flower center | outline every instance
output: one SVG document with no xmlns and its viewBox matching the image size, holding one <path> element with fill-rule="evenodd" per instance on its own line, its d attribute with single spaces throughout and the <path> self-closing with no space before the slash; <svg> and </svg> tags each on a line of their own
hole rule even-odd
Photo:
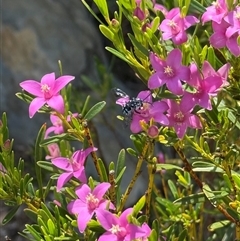
<svg viewBox="0 0 240 241">
<path fill-rule="evenodd" d="M 99 203 L 99 199 L 95 197 L 92 193 L 89 193 L 86 198 L 86 201 L 89 209 L 92 210 L 96 209 L 98 207 Z"/>
<path fill-rule="evenodd" d="M 172 66 L 168 66 L 164 67 L 164 73 L 170 77 L 172 77 L 174 74 L 174 72 L 172 68 L 170 67 Z"/>
<path fill-rule="evenodd" d="M 41 91 L 43 92 L 45 99 L 47 99 L 51 98 L 51 96 L 50 92 L 51 88 L 46 84 L 42 84 L 41 87 Z"/>
<path fill-rule="evenodd" d="M 179 28 L 177 24 L 174 20 L 169 20 L 168 24 L 171 29 L 172 33 L 177 34 L 179 32 Z"/>
<path fill-rule="evenodd" d="M 50 87 L 46 84 L 42 84 L 41 87 L 41 91 L 45 93 L 48 93 L 50 91 Z"/>
<path fill-rule="evenodd" d="M 237 21 L 240 21 L 240 12 L 236 12 L 235 15 L 236 20 L 237 18 Z"/>
<path fill-rule="evenodd" d="M 80 164 L 77 162 L 72 158 L 70 158 L 69 161 L 72 166 L 74 172 L 79 170 L 81 168 L 81 164 Z"/>
<path fill-rule="evenodd" d="M 184 114 L 180 111 L 174 114 L 174 116 L 175 120 L 180 123 L 184 121 Z"/>
<path fill-rule="evenodd" d="M 113 234 L 114 234 L 119 237 L 125 237 L 127 233 L 126 229 L 124 227 L 120 227 L 117 223 L 117 225 L 112 225 L 112 228 L 108 230 Z"/>
<path fill-rule="evenodd" d="M 149 110 L 150 104 L 148 103 L 143 103 L 142 107 L 138 110 L 136 110 L 137 114 L 139 111 L 139 113 L 142 117 L 147 118 L 149 115 Z"/>
</svg>

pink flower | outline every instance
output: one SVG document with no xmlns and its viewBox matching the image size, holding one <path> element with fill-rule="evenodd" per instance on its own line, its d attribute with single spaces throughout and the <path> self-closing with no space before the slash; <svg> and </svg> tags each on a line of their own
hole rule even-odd
<svg viewBox="0 0 240 241">
<path fill-rule="evenodd" d="M 114 205 L 110 202 L 109 201 L 104 199 L 103 197 L 109 188 L 111 184 L 104 182 L 102 183 L 101 183 L 92 190 L 90 188 L 87 184 L 84 184 L 78 188 L 77 187 L 76 193 L 79 198 L 74 201 L 72 201 L 68 204 L 67 208 L 70 213 L 78 215 L 77 219 L 79 231 L 83 233 L 86 228 L 87 224 L 94 214 L 98 211 L 102 209 L 105 210 L 108 204 L 110 209 L 115 209 Z"/>
<path fill-rule="evenodd" d="M 7 171 L 1 162 L 0 163 L 0 174 L 6 174 L 7 172 Z"/>
<path fill-rule="evenodd" d="M 159 29 L 163 32 L 162 34 L 163 40 L 167 40 L 172 39 L 173 43 L 177 45 L 179 45 L 187 41 L 187 35 L 185 31 L 190 27 L 195 24 L 199 22 L 199 20 L 193 16 L 190 16 L 182 17 L 179 8 L 173 8 L 164 16 L 167 17 L 163 20 L 159 27 Z"/>
<path fill-rule="evenodd" d="M 180 95 L 183 93 L 181 80 L 188 80 L 190 75 L 190 71 L 188 67 L 181 65 L 182 58 L 182 54 L 180 50 L 179 49 L 175 49 L 170 52 L 165 60 L 158 58 L 155 54 L 151 53 L 150 56 L 150 60 L 153 67 L 153 68 L 156 72 L 150 76 L 148 83 L 149 90 L 150 89 L 155 89 L 162 86 L 163 86 L 165 83 L 167 87 L 173 94 Z"/>
<path fill-rule="evenodd" d="M 157 101 L 152 103 L 152 99 L 151 92 L 149 91 L 142 91 L 138 94 L 137 98 L 144 100 L 142 108 L 139 110 L 134 112 L 130 128 L 133 133 L 137 133 L 141 131 L 142 129 L 141 124 L 140 126 L 140 121 L 143 120 L 147 123 L 153 117 L 154 121 L 164 125 L 167 125 L 169 122 L 167 118 L 163 113 L 167 111 L 168 107 L 166 103 L 161 101 Z"/>
<path fill-rule="evenodd" d="M 52 159 L 52 164 L 61 169 L 65 171 L 66 171 L 59 176 L 57 183 L 57 191 L 58 191 L 73 177 L 74 177 L 80 180 L 81 182 L 86 183 L 87 179 L 86 180 L 85 169 L 84 165 L 87 157 L 92 151 L 96 151 L 98 149 L 90 147 L 85 150 L 81 150 L 74 152 L 71 158 L 61 157 L 59 157 Z"/>
<path fill-rule="evenodd" d="M 212 25 L 214 33 L 210 36 L 209 40 L 211 45 L 216 48 L 220 48 L 227 47 L 232 54 L 237 57 L 240 55 L 240 47 L 238 44 L 237 39 L 239 35 L 238 33 L 233 34 L 231 37 L 227 37 L 226 34 L 227 29 L 229 28 L 230 24 L 223 19 L 222 19 L 221 23 L 219 23 L 213 22 Z"/>
<path fill-rule="evenodd" d="M 51 114 L 50 116 L 50 120 L 53 125 L 54 126 L 52 126 L 48 128 L 47 129 L 45 134 L 45 138 L 50 134 L 48 133 L 54 132 L 54 134 L 58 135 L 64 133 L 64 128 L 62 122 L 62 121 L 58 116 Z M 70 121 L 72 116 L 75 117 L 79 114 L 75 113 L 71 115 L 69 115 L 68 114 L 67 119 L 68 123 Z"/>
<path fill-rule="evenodd" d="M 226 33 L 226 37 L 230 37 L 234 34 L 238 34 L 239 37 L 240 33 L 240 7 L 235 7 L 237 8 L 230 12 L 229 12 L 227 16 L 223 19 L 230 24 L 230 25 L 227 30 Z"/>
<path fill-rule="evenodd" d="M 173 127 L 175 130 L 178 137 L 178 138 L 182 139 L 184 136 L 188 127 L 196 129 L 198 129 L 202 128 L 201 122 L 197 116 L 193 114 L 191 114 L 192 109 L 189 109 L 188 99 L 183 97 L 180 103 L 178 103 L 173 100 L 167 99 L 169 100 L 165 100 L 169 107 L 168 113 L 167 115 L 169 119 L 169 127 Z"/>
<path fill-rule="evenodd" d="M 128 215 L 130 215 L 133 210 L 132 208 L 128 208 L 119 217 L 105 210 L 101 210 L 96 213 L 98 221 L 99 221 L 102 226 L 106 231 L 106 232 L 99 237 L 98 241 L 131 241 L 136 239 L 145 237 L 148 233 L 147 231 L 146 233 L 146 228 L 144 225 L 143 227 L 137 226 L 128 222 Z"/>
<path fill-rule="evenodd" d="M 206 11 L 202 16 L 201 20 L 203 24 L 206 22 L 211 21 L 215 22 L 219 24 L 220 24 L 225 15 L 229 12 L 228 11 L 227 5 L 225 0 L 217 0 L 212 3 L 212 6 L 206 8 Z"/>
<path fill-rule="evenodd" d="M 153 102 L 152 101 L 151 91 L 141 91 L 138 95 L 136 99 L 137 100 L 142 100 L 143 104 L 143 106 L 133 112 L 131 126 L 130 124 L 130 128 L 133 133 L 137 133 L 143 130 L 140 124 L 140 121 L 143 120 L 147 123 L 148 122 L 153 118 L 155 122 L 157 122 L 161 124 L 166 125 L 169 123 L 167 117 L 163 114 L 168 108 L 167 104 L 164 102 L 159 101 Z M 119 98 L 116 102 L 118 104 L 124 107 L 129 100 L 130 100 L 128 96 L 123 98 Z"/>
<path fill-rule="evenodd" d="M 187 82 L 188 84 L 192 86 L 196 89 L 196 93 L 185 93 L 185 98 L 188 99 L 187 105 L 191 108 L 192 108 L 197 104 L 202 107 L 207 109 L 210 110 L 212 109 L 210 98 L 210 96 L 215 96 L 220 89 L 220 88 L 223 84 L 223 79 L 221 75 L 213 69 L 209 62 L 205 61 L 204 62 L 202 69 L 202 73 L 200 73 L 196 64 L 191 64 L 190 69 L 191 73 L 190 78 Z"/>
<path fill-rule="evenodd" d="M 66 75 L 64 76 L 60 76 L 59 78 L 55 79 L 55 73 L 51 73 L 43 76 L 40 83 L 37 81 L 33 80 L 29 80 L 23 81 L 20 85 L 24 90 L 37 97 L 35 98 L 34 98 L 30 104 L 29 109 L 29 115 L 31 119 L 37 111 L 45 104 L 46 104 L 53 109 L 61 113 L 64 113 L 64 101 L 62 97 L 59 92 L 63 88 L 72 80 L 76 77 Z"/>
<path fill-rule="evenodd" d="M 61 154 L 60 151 L 58 144 L 54 143 L 51 144 L 50 143 L 47 147 L 49 152 L 49 155 L 46 156 L 46 160 L 48 160 L 58 157 L 60 157 Z"/>
</svg>

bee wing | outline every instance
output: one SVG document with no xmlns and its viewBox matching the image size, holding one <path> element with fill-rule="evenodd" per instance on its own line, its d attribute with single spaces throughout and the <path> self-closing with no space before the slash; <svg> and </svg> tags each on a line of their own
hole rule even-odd
<svg viewBox="0 0 240 241">
<path fill-rule="evenodd" d="M 130 98 L 129 97 L 125 92 L 118 88 L 113 88 L 112 91 L 116 97 L 123 98 L 128 98 L 126 97 Z"/>
</svg>

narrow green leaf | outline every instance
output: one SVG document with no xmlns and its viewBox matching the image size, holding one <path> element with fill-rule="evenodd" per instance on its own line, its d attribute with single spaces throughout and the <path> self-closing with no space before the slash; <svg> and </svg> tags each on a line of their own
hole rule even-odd
<svg viewBox="0 0 240 241">
<path fill-rule="evenodd" d="M 174 201 L 173 203 L 181 203 L 181 205 L 186 205 L 190 204 L 203 203 L 205 200 L 205 194 L 203 193 L 199 193 L 195 194 L 192 194 L 185 197 L 180 198 Z"/>
<path fill-rule="evenodd" d="M 198 12 L 196 13 L 202 14 L 206 11 L 205 7 L 197 0 L 192 0 L 190 4 L 190 7 L 191 11 Z"/>
<path fill-rule="evenodd" d="M 133 63 L 125 57 L 127 56 L 122 53 L 118 51 L 117 50 L 110 47 L 105 47 L 106 49 L 107 50 L 114 55 L 121 59 L 127 63 L 131 65 L 133 65 Z"/>
<path fill-rule="evenodd" d="M 96 104 L 88 111 L 84 117 L 84 120 L 85 118 L 88 122 L 90 120 L 102 110 L 106 104 L 106 102 L 104 101 L 102 101 Z"/>
<path fill-rule="evenodd" d="M 156 229 L 152 229 L 150 236 L 148 237 L 148 241 L 154 241 L 159 240 L 158 237 L 157 232 L 154 230 Z"/>
<path fill-rule="evenodd" d="M 107 22 L 109 22 L 109 14 L 108 10 L 107 1 L 105 0 L 94 0 L 94 2 L 97 6 L 99 10 Z"/>
<path fill-rule="evenodd" d="M 26 228 L 34 238 L 35 240 L 36 241 L 42 241 L 42 236 L 38 233 L 39 232 L 35 230 L 34 227 L 30 226 L 32 225 L 26 224 Z"/>
<path fill-rule="evenodd" d="M 163 169 L 168 170 L 175 170 L 176 169 L 182 171 L 184 170 L 180 167 L 172 164 L 167 164 L 163 163 L 165 164 L 156 164 L 156 169 L 157 167 L 156 171 L 159 171 Z"/>
<path fill-rule="evenodd" d="M 168 185 L 174 197 L 174 198 L 178 198 L 178 192 L 176 187 L 173 181 L 172 180 L 168 180 Z"/>
<path fill-rule="evenodd" d="M 35 223 L 37 222 L 37 216 L 38 218 L 36 211 L 35 213 L 32 209 L 26 208 L 25 207 L 24 211 L 29 218 Z"/>
<path fill-rule="evenodd" d="M 100 169 L 101 174 L 103 181 L 108 182 L 108 175 L 105 167 L 103 161 L 99 158 L 98 157 L 98 162 Z"/>
<path fill-rule="evenodd" d="M 55 170 L 55 169 L 51 162 L 45 161 L 38 161 L 37 164 L 38 165 L 42 168 L 50 172 L 54 172 Z"/>
<path fill-rule="evenodd" d="M 63 133 L 63 134 L 52 136 L 45 139 L 41 141 L 40 147 L 41 146 L 47 146 L 47 145 L 60 142 L 62 140 L 67 140 L 69 141 L 78 140 L 72 136 L 71 135 L 67 133 Z"/>
<path fill-rule="evenodd" d="M 114 40 L 114 34 L 110 29 L 109 27 L 108 29 L 108 27 L 104 25 L 100 25 L 99 28 L 102 34 L 108 39 L 113 42 Z"/>
<path fill-rule="evenodd" d="M 208 230 L 212 232 L 218 229 L 223 228 L 230 224 L 231 222 L 228 220 L 222 220 L 224 221 L 219 221 L 211 224 L 208 226 Z"/>
<path fill-rule="evenodd" d="M 185 241 L 187 237 L 187 231 L 185 228 L 180 234 L 178 238 L 178 241 Z"/>
<path fill-rule="evenodd" d="M 136 216 L 139 214 L 139 213 L 143 208 L 145 204 L 146 200 L 146 196 L 144 194 L 133 207 L 134 210 L 133 215 Z"/>
<path fill-rule="evenodd" d="M 18 210 L 19 206 L 16 206 L 12 208 L 3 219 L 2 222 L 3 225 L 7 224 L 10 220 L 11 222 L 11 220 L 14 216 Z"/>
<path fill-rule="evenodd" d="M 128 36 L 132 43 L 134 47 L 138 49 L 141 53 L 147 57 L 149 56 L 149 53 L 147 49 L 140 43 L 139 43 L 133 35 L 129 33 Z"/>
<path fill-rule="evenodd" d="M 118 155 L 118 158 L 116 166 L 116 176 L 118 176 L 120 172 L 121 172 L 125 165 L 125 150 L 123 149 L 121 149 Z"/>
<path fill-rule="evenodd" d="M 37 164 L 37 162 L 43 158 L 42 155 L 42 151 L 43 151 L 41 147 L 40 148 L 40 144 L 44 138 L 46 130 L 46 124 L 43 124 L 38 133 L 37 138 L 35 143 L 35 147 L 34 156 L 35 164 L 36 178 L 38 183 L 39 189 L 39 197 L 42 198 L 43 196 L 43 184 L 42 179 L 41 166 L 40 168 Z"/>
</svg>

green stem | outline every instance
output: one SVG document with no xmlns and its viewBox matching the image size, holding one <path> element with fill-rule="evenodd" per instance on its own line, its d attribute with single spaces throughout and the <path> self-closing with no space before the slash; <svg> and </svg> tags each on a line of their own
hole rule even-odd
<svg viewBox="0 0 240 241">
<path fill-rule="evenodd" d="M 123 209 L 126 202 L 130 194 L 137 179 L 141 172 L 141 167 L 145 157 L 148 149 L 149 147 L 149 142 L 148 140 L 143 148 L 143 150 L 141 156 L 139 156 L 138 162 L 135 170 L 134 175 L 132 179 L 125 192 L 120 201 L 120 206 L 118 210 L 118 212 L 123 210 L 121 209 Z"/>
</svg>

